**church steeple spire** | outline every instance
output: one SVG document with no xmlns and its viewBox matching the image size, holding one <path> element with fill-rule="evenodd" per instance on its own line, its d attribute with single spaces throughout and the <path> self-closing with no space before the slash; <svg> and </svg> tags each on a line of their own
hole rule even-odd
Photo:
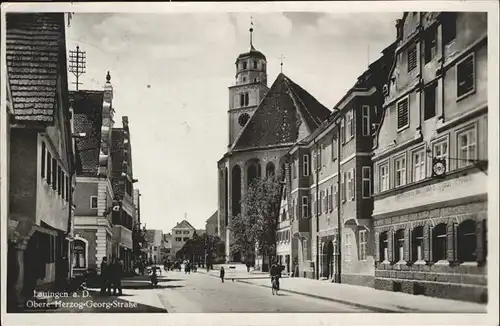
<svg viewBox="0 0 500 326">
<path fill-rule="evenodd" d="M 253 45 L 253 41 L 252 36 L 253 38 L 253 17 L 249 17 L 251 18 L 250 29 L 249 27 L 250 39 L 250 51 L 255 50 L 254 46 Z"/>
</svg>

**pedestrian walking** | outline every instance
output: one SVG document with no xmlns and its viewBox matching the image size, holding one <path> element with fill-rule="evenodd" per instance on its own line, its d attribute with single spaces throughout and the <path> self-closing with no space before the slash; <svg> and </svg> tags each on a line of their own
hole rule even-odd
<svg viewBox="0 0 500 326">
<path fill-rule="evenodd" d="M 109 277 L 109 267 L 107 259 L 107 257 L 103 257 L 100 267 L 101 269 L 100 279 L 101 283 L 101 294 L 105 294 L 106 292 L 111 295 L 111 289 Z"/>
<path fill-rule="evenodd" d="M 223 284 L 224 282 L 225 271 L 223 266 L 221 266 L 220 273 L 220 277 Z"/>
<path fill-rule="evenodd" d="M 122 295 L 122 286 L 121 281 L 123 270 L 123 266 L 121 260 L 117 258 L 116 257 L 113 261 L 111 269 L 112 271 L 112 279 L 113 295 Z"/>
</svg>

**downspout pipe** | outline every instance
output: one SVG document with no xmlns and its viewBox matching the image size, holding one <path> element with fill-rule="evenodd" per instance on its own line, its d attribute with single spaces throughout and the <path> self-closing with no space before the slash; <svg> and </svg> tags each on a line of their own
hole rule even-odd
<svg viewBox="0 0 500 326">
<path fill-rule="evenodd" d="M 319 240 L 319 203 L 320 205 L 319 196 L 319 178 L 320 162 L 318 162 L 318 159 L 322 156 L 318 155 L 319 153 L 319 145 L 317 142 L 315 137 L 313 140 L 315 145 L 316 151 L 316 158 L 315 162 L 316 166 L 315 168 L 316 174 L 316 255 L 315 278 L 319 280 L 319 245 L 320 247 Z"/>
<path fill-rule="evenodd" d="M 337 277 L 336 279 L 337 283 L 341 283 L 342 256 L 341 254 L 342 242 L 342 230 L 341 207 L 341 130 L 340 126 L 341 122 L 341 117 L 339 116 L 336 121 L 337 135 L 337 190 L 338 188 L 337 195 L 337 212 L 338 234 L 338 243 L 337 248 L 338 252 L 337 267 Z"/>
</svg>

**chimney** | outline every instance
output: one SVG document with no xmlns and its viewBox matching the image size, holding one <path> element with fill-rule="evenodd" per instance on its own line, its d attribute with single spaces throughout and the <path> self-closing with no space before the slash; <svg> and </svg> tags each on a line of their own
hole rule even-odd
<svg viewBox="0 0 500 326">
<path fill-rule="evenodd" d="M 401 19 L 397 19 L 396 22 L 397 38 L 398 40 L 402 38 L 403 30 L 403 20 Z"/>
</svg>

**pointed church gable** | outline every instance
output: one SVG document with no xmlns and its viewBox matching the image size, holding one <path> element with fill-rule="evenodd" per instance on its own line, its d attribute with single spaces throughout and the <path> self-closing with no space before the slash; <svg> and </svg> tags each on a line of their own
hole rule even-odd
<svg viewBox="0 0 500 326">
<path fill-rule="evenodd" d="M 296 84 L 283 74 L 280 74 L 275 81 L 236 141 L 233 150 L 238 150 L 273 146 L 294 143 L 299 140 L 304 133 L 302 125 L 306 126 L 309 133 L 316 129 L 329 115 L 330 111 L 316 100 L 313 96 Z"/>
</svg>

